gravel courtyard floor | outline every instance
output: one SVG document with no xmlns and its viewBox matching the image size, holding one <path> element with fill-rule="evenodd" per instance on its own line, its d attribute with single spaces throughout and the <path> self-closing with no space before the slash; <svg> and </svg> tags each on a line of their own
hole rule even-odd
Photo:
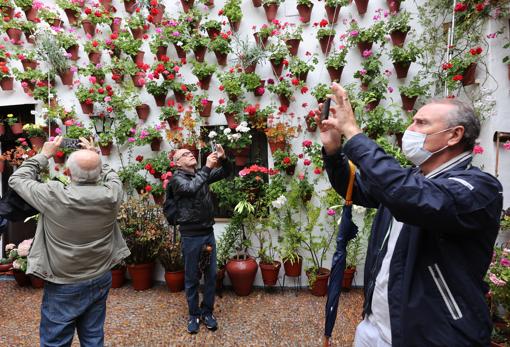
<svg viewBox="0 0 510 347">
<path fill-rule="evenodd" d="M 112 346 L 320 346 L 323 330 L 325 297 L 314 297 L 305 289 L 297 292 L 289 289 L 284 291 L 279 290 L 267 291 L 259 287 L 247 297 L 238 297 L 229 289 L 225 290 L 222 298 L 217 297 L 215 312 L 220 328 L 215 332 L 211 332 L 202 326 L 198 335 L 190 335 L 186 333 L 187 310 L 184 292 L 171 294 L 161 282 L 154 287 L 146 292 L 135 292 L 129 284 L 119 289 L 112 289 L 109 296 L 105 329 L 105 346 Z M 40 316 L 40 305 L 43 289 L 20 288 L 14 281 L 4 279 L 0 283 L 0 346 L 39 346 L 38 327 Z M 334 346 L 351 347 L 356 324 L 361 320 L 362 292 L 359 288 L 343 294 L 333 338 Z M 72 346 L 79 346 L 76 335 Z"/>
</svg>

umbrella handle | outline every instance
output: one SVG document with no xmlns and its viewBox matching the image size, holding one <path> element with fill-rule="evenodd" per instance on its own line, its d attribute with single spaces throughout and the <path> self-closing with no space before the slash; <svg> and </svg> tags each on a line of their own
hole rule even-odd
<svg viewBox="0 0 510 347">
<path fill-rule="evenodd" d="M 348 161 L 349 165 L 349 179 L 345 200 L 345 205 L 347 206 L 352 205 L 352 195 L 356 170 L 356 167 L 350 160 Z"/>
</svg>

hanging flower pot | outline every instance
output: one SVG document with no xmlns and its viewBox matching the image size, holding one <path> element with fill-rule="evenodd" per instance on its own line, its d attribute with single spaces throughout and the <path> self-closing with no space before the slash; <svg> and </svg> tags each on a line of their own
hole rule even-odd
<svg viewBox="0 0 510 347">
<path fill-rule="evenodd" d="M 329 23 L 331 23 L 336 24 L 338 20 L 340 12 L 341 6 L 336 6 L 332 7 L 332 6 L 325 5 L 325 9 Z"/>
<path fill-rule="evenodd" d="M 211 100 L 207 100 L 207 104 L 205 106 L 204 104 L 202 108 L 199 112 L 200 116 L 206 118 L 211 116 L 212 106 L 213 101 Z"/>
<path fill-rule="evenodd" d="M 161 138 L 155 138 L 151 140 L 150 146 L 152 151 L 160 151 L 161 143 L 162 142 Z"/>
<path fill-rule="evenodd" d="M 132 28 L 130 29 L 134 39 L 143 39 L 143 35 L 145 34 L 145 30 L 142 26 L 142 28 Z"/>
<path fill-rule="evenodd" d="M 146 121 L 149 115 L 150 111 L 150 106 L 146 104 L 142 104 L 135 107 L 135 108 L 137 115 L 140 120 Z"/>
<path fill-rule="evenodd" d="M 175 99 L 179 103 L 185 103 L 186 101 L 186 96 L 184 92 L 180 90 L 173 90 Z"/>
<path fill-rule="evenodd" d="M 292 176 L 294 175 L 296 166 L 295 164 L 293 165 L 291 165 L 285 168 L 285 171 L 287 175 Z"/>
<path fill-rule="evenodd" d="M 21 62 L 24 69 L 26 71 L 30 69 L 34 70 L 36 69 L 38 64 L 37 61 L 28 59 L 22 59 Z"/>
<path fill-rule="evenodd" d="M 287 97 L 283 95 L 278 95 L 279 100 L 281 105 L 287 107 L 291 106 L 290 105 L 290 99 Z"/>
<path fill-rule="evenodd" d="M 176 51 L 178 58 L 182 59 L 186 58 L 186 53 L 182 47 L 175 44 L 174 43 L 174 47 Z"/>
<path fill-rule="evenodd" d="M 117 83 L 121 85 L 124 79 L 124 74 L 120 73 L 120 70 L 114 69 L 112 69 L 112 79 Z"/>
<path fill-rule="evenodd" d="M 238 149 L 234 151 L 235 165 L 238 166 L 242 166 L 242 167 L 246 166 L 249 160 L 250 152 L 250 147 L 246 147 L 242 149 Z"/>
<path fill-rule="evenodd" d="M 267 21 L 271 23 L 276 17 L 278 11 L 279 5 L 274 3 L 269 3 L 271 4 L 265 4 L 263 5 L 265 12 L 267 20 Z"/>
<path fill-rule="evenodd" d="M 15 135 L 19 135 L 23 133 L 23 124 L 20 122 L 18 122 L 11 125 L 10 126 L 11 132 Z"/>
<path fill-rule="evenodd" d="M 373 110 L 374 109 L 379 105 L 380 101 L 381 100 L 374 100 L 376 101 L 369 102 L 365 107 L 366 110 L 369 111 Z"/>
<path fill-rule="evenodd" d="M 367 11 L 368 4 L 369 0 L 354 0 L 359 14 L 362 15 L 364 15 Z"/>
<path fill-rule="evenodd" d="M 80 102 L 80 105 L 83 113 L 85 114 L 89 114 L 93 113 L 94 107 L 94 103 L 92 102 L 83 101 L 85 102 Z"/>
<path fill-rule="evenodd" d="M 0 124 L 0 136 L 3 136 L 5 133 L 5 125 L 1 123 Z M 1 158 L 0 160 L 2 160 Z"/>
<path fill-rule="evenodd" d="M 181 0 L 181 2 L 184 12 L 189 12 L 190 8 L 193 6 L 194 2 L 194 0 Z"/>
<path fill-rule="evenodd" d="M 475 78 L 477 63 L 471 63 L 466 69 L 463 74 L 462 84 L 465 86 L 470 85 L 475 83 Z"/>
<path fill-rule="evenodd" d="M 393 64 L 396 72 L 397 78 L 401 79 L 402 78 L 406 78 L 411 64 L 410 62 L 394 62 Z"/>
<path fill-rule="evenodd" d="M 6 30 L 8 37 L 15 42 L 16 42 L 20 41 L 22 33 L 23 33 L 22 30 L 21 30 L 17 28 L 10 28 Z"/>
<path fill-rule="evenodd" d="M 260 263 L 259 266 L 260 267 L 263 281 L 265 286 L 272 286 L 276 285 L 278 279 L 278 275 L 281 267 L 281 262 L 275 260 L 272 264 L 268 264 Z"/>
<path fill-rule="evenodd" d="M 171 118 L 167 118 L 167 123 L 168 123 L 171 130 L 177 130 L 179 127 L 179 119 Z"/>
<path fill-rule="evenodd" d="M 134 290 L 140 291 L 148 289 L 152 287 L 153 283 L 152 279 L 154 267 L 154 263 L 147 263 L 143 264 L 131 264 L 127 266 L 130 275 L 132 279 L 132 283 Z"/>
<path fill-rule="evenodd" d="M 69 55 L 70 53 L 70 58 L 72 61 L 76 61 L 79 60 L 79 45 L 75 44 L 77 45 L 73 45 L 67 48 L 66 51 Z"/>
<path fill-rule="evenodd" d="M 295 56 L 297 55 L 300 43 L 300 40 L 298 39 L 288 39 L 290 40 L 286 40 L 286 44 L 289 49 L 289 53 L 293 56 Z"/>
<path fill-rule="evenodd" d="M 285 275 L 289 277 L 297 277 L 301 276 L 302 270 L 302 257 L 298 255 L 298 260 L 293 262 L 293 263 L 289 260 L 285 260 L 283 264 L 284 265 Z"/>
<path fill-rule="evenodd" d="M 257 263 L 254 259 L 250 257 L 246 257 L 246 259 L 231 259 L 227 262 L 226 266 L 226 270 L 232 283 L 234 291 L 238 296 L 248 296 L 251 292 L 253 288 L 253 285 L 258 268 Z"/>
<path fill-rule="evenodd" d="M 252 2 L 254 6 L 255 7 L 257 8 L 262 6 L 262 0 L 252 0 Z"/>
<path fill-rule="evenodd" d="M 327 70 L 329 74 L 331 81 L 334 81 L 338 82 L 340 81 L 343 70 L 343 67 L 335 68 L 331 67 L 327 67 Z"/>
<path fill-rule="evenodd" d="M 35 150 L 42 149 L 43 146 L 45 142 L 45 138 L 40 136 L 33 136 L 35 137 L 30 137 L 29 139 L 33 149 Z"/>
<path fill-rule="evenodd" d="M 107 11 L 110 11 L 112 8 L 112 0 L 99 0 L 99 3 L 102 4 L 103 8 Z"/>
<path fill-rule="evenodd" d="M 52 19 L 54 20 L 49 20 L 48 23 L 50 26 L 55 27 L 61 27 L 63 23 L 61 19 Z"/>
<path fill-rule="evenodd" d="M 390 12 L 399 12 L 400 8 L 400 0 L 386 0 L 388 8 L 389 8 Z"/>
<path fill-rule="evenodd" d="M 53 158 L 55 164 L 64 164 L 66 159 L 66 154 L 64 152 L 60 151 L 57 152 L 57 153 Z"/>
<path fill-rule="evenodd" d="M 0 273 L 7 272 L 8 270 L 9 272 L 12 267 L 12 262 L 4 264 L 0 264 Z M 0 159 L 0 169 L 1 167 L 1 166 L 4 161 L 3 159 Z M 0 170 L 1 173 L 4 170 Z"/>
<path fill-rule="evenodd" d="M 334 38 L 334 35 L 328 35 L 319 39 L 320 44 L 322 52 L 326 55 L 329 54 L 330 49 L 331 49 Z"/>
<path fill-rule="evenodd" d="M 219 29 L 210 27 L 212 28 L 207 28 L 206 30 L 209 38 L 212 40 L 217 36 L 220 35 L 221 31 Z"/>
<path fill-rule="evenodd" d="M 167 55 L 167 51 L 168 47 L 166 46 L 160 46 L 157 48 L 156 55 L 157 59 L 160 61 L 161 61 L 163 57 Z"/>
<path fill-rule="evenodd" d="M 72 9 L 68 8 L 69 9 L 64 9 L 64 11 L 67 17 L 69 24 L 73 26 L 77 24 L 78 22 L 79 17 L 78 16 L 78 12 Z"/>
<path fill-rule="evenodd" d="M 329 275 L 330 277 L 330 270 L 324 268 L 320 268 L 318 274 L 316 274 L 316 278 L 310 289 L 312 295 L 317 296 L 324 296 L 327 294 Z M 307 276 L 310 277 L 311 273 L 307 272 Z"/>
<path fill-rule="evenodd" d="M 122 18 L 120 17 L 114 17 L 110 25 L 110 28 L 113 34 L 114 33 L 119 32 L 121 29 Z"/>
<path fill-rule="evenodd" d="M 180 270 L 182 271 L 169 272 L 165 272 L 165 281 L 170 292 L 174 293 L 182 291 L 184 288 L 184 270 Z"/>
<path fill-rule="evenodd" d="M 134 56 L 133 54 L 132 58 L 135 64 L 139 66 L 143 65 L 144 63 L 144 56 L 145 52 L 143 51 L 138 51 Z"/>
<path fill-rule="evenodd" d="M 223 115 L 225 115 L 228 127 L 231 129 L 235 129 L 239 125 L 236 120 L 235 114 L 233 113 L 226 113 Z"/>
<path fill-rule="evenodd" d="M 197 61 L 202 62 L 204 61 L 205 54 L 207 50 L 207 47 L 203 46 L 201 46 L 197 48 L 192 52 L 194 52 L 195 58 Z"/>
<path fill-rule="evenodd" d="M 255 88 L 254 92 L 253 90 L 255 96 L 258 97 L 262 96 L 263 95 L 265 91 L 264 86 L 265 88 L 265 80 L 261 80 L 260 83 L 259 87 Z"/>
<path fill-rule="evenodd" d="M 297 79 L 303 82 L 306 82 L 308 74 L 308 71 L 304 71 L 306 72 L 303 72 L 295 76 Z"/>
<path fill-rule="evenodd" d="M 13 86 L 14 78 L 12 77 L 5 77 L 0 80 L 0 87 L 5 91 L 9 91 L 13 90 Z"/>
<path fill-rule="evenodd" d="M 111 154 L 111 150 L 113 146 L 113 145 L 110 141 L 108 144 L 104 145 L 99 144 L 99 147 L 102 155 L 105 156 L 109 156 Z"/>
<path fill-rule="evenodd" d="M 344 274 L 342 282 L 342 289 L 346 290 L 350 290 L 352 288 L 352 284 L 356 270 L 355 266 L 354 268 L 347 268 L 344 270 Z"/>
<path fill-rule="evenodd" d="M 162 20 L 166 6 L 165 8 L 165 5 L 160 3 L 158 5 L 151 9 L 152 17 L 152 23 L 156 25 L 160 24 Z"/>
<path fill-rule="evenodd" d="M 26 17 L 27 20 L 32 22 L 36 22 L 37 20 L 38 13 L 38 9 L 31 6 L 24 10 Z"/>
<path fill-rule="evenodd" d="M 403 94 L 399 94 L 401 95 L 402 105 L 402 109 L 408 111 L 413 110 L 416 100 L 417 100 L 417 96 L 409 97 Z"/>
<path fill-rule="evenodd" d="M 6 1 L 5 5 L 1 6 L 0 7 L 1 12 L 3 16 L 4 17 L 8 17 L 13 18 L 14 12 L 14 8 L 10 6 L 9 7 L 7 2 Z"/>
<path fill-rule="evenodd" d="M 136 87 L 141 88 L 144 86 L 145 82 L 145 73 L 141 71 L 137 72 L 136 72 L 134 76 L 132 76 L 132 78 L 133 82 Z"/>
<path fill-rule="evenodd" d="M 32 275 L 28 275 L 30 279 L 30 281 L 32 288 L 39 289 L 44 287 L 44 280 L 36 276 L 31 274 Z"/>
<path fill-rule="evenodd" d="M 269 138 L 268 142 L 272 153 L 276 152 L 277 150 L 284 151 L 286 147 L 286 142 L 284 141 L 277 141 L 270 139 Z"/>
<path fill-rule="evenodd" d="M 166 105 L 165 104 L 167 95 L 166 93 L 164 94 L 159 94 L 153 95 L 155 102 L 158 107 L 162 107 Z"/>
<path fill-rule="evenodd" d="M 88 35 L 93 36 L 95 35 L 96 26 L 97 25 L 88 20 L 83 20 L 82 23 L 83 28 L 86 34 L 90 34 Z"/>
<path fill-rule="evenodd" d="M 59 75 L 63 84 L 67 86 L 71 86 L 73 85 L 73 81 L 74 71 L 69 68 L 68 69 L 59 73 Z"/>
<path fill-rule="evenodd" d="M 263 47 L 263 49 L 266 45 L 268 40 L 268 37 L 261 38 L 258 32 L 257 32 L 253 34 L 255 40 L 257 44 Z"/>
<path fill-rule="evenodd" d="M 391 31 L 390 35 L 392 42 L 392 43 L 394 46 L 403 47 L 407 35 L 407 31 L 404 32 L 404 31 L 397 30 L 392 32 Z"/>
<path fill-rule="evenodd" d="M 282 73 L 283 69 L 283 62 L 276 63 L 274 60 L 270 59 L 270 62 L 271 64 L 276 77 L 280 77 Z"/>
<path fill-rule="evenodd" d="M 251 73 L 255 72 L 257 64 L 257 62 L 254 62 L 254 63 L 245 68 L 245 73 Z"/>
<path fill-rule="evenodd" d="M 228 55 L 227 53 L 223 53 L 214 51 L 218 64 L 218 65 L 222 66 L 226 66 L 227 64 L 227 59 Z"/>
<path fill-rule="evenodd" d="M 20 287 L 24 287 L 30 285 L 30 279 L 26 273 L 22 271 L 18 270 L 14 269 L 16 270 L 13 270 L 14 277 L 16 282 Z"/>
<path fill-rule="evenodd" d="M 131 14 L 136 11 L 137 5 L 137 1 L 135 0 L 124 0 L 124 7 L 127 13 Z"/>
<path fill-rule="evenodd" d="M 101 60 L 101 56 L 102 56 L 101 52 L 89 52 L 88 55 L 89 61 L 93 64 L 95 65 L 100 64 Z"/>
<path fill-rule="evenodd" d="M 367 41 L 361 41 L 363 42 L 358 42 L 357 44 L 360 54 L 364 54 L 362 53 L 367 50 L 371 50 L 372 46 L 373 46 L 373 42 Z"/>
<path fill-rule="evenodd" d="M 311 17 L 311 13 L 313 8 L 313 4 L 310 5 L 312 6 L 302 5 L 297 5 L 297 9 L 299 13 L 301 20 L 304 23 L 309 23 Z"/>
<path fill-rule="evenodd" d="M 115 268 L 111 270 L 112 280 L 111 288 L 120 288 L 124 285 L 126 268 L 127 267 L 123 266 L 119 268 Z"/>
<path fill-rule="evenodd" d="M 237 32 L 239 29 L 240 25 L 240 21 L 236 21 L 234 22 L 229 20 L 230 28 L 231 26 L 232 31 Z"/>
</svg>

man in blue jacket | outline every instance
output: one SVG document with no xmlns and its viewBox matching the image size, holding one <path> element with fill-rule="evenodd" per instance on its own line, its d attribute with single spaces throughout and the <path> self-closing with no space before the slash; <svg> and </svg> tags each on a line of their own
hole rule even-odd
<svg viewBox="0 0 510 347">
<path fill-rule="evenodd" d="M 320 126 L 325 168 L 332 185 L 341 195 L 345 195 L 349 174 L 348 159 L 357 166 L 353 198 L 355 204 L 378 209 L 369 240 L 364 275 L 364 319 L 357 327 L 354 346 L 358 347 L 387 346 L 415 346 L 432 347 L 489 346 L 492 328 L 485 296 L 489 286 L 483 281 L 492 256 L 502 208 L 502 186 L 496 178 L 471 166 L 472 150 L 480 131 L 480 123 L 471 107 L 455 99 L 436 100 L 420 108 L 404 135 L 402 146 L 405 155 L 417 167 L 404 169 L 392 156 L 386 154 L 377 144 L 365 136 L 357 125 L 346 91 L 334 83 L 332 99 L 337 103 L 330 110 L 330 118 L 322 121 L 315 117 Z M 342 147 L 341 140 L 342 135 L 346 138 Z"/>
</svg>

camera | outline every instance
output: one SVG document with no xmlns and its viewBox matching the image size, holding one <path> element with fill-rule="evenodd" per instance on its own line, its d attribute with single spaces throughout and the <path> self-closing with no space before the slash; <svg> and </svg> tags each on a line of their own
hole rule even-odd
<svg viewBox="0 0 510 347">
<path fill-rule="evenodd" d="M 324 102 L 322 106 L 322 110 L 320 119 L 321 121 L 327 119 L 328 119 L 331 105 L 331 98 L 327 98 L 325 102 Z"/>
<path fill-rule="evenodd" d="M 81 145 L 81 140 L 77 139 L 67 138 L 63 138 L 61 143 L 59 147 L 64 148 L 76 150 L 82 149 Z"/>
</svg>

